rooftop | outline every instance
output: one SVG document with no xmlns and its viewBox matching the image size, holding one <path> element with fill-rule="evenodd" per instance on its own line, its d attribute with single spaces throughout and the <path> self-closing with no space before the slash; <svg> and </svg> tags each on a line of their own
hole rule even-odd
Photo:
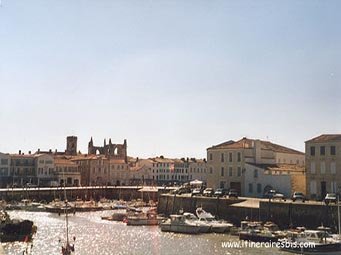
<svg viewBox="0 0 341 255">
<path fill-rule="evenodd" d="M 326 142 L 341 142 L 341 134 L 321 134 L 323 135 L 318 136 L 307 141 L 305 142 L 317 142 L 321 143 Z"/>
<path fill-rule="evenodd" d="M 254 148 L 255 142 L 259 141 L 261 145 L 261 149 L 266 150 L 270 150 L 275 152 L 284 153 L 295 154 L 299 154 L 304 155 L 304 153 L 284 146 L 273 143 L 269 141 L 258 140 L 256 139 L 250 139 L 245 137 L 237 141 L 232 141 L 232 140 L 216 145 L 212 146 L 206 150 L 215 149 L 239 149 Z"/>
</svg>

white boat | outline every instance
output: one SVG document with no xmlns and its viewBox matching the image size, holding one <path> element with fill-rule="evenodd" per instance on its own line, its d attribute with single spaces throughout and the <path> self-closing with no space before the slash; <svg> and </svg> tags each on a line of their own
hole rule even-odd
<svg viewBox="0 0 341 255">
<path fill-rule="evenodd" d="M 228 232 L 233 226 L 233 224 L 223 221 L 219 221 L 215 219 L 215 218 L 211 213 L 207 212 L 200 207 L 196 209 L 196 215 L 198 216 L 199 220 L 200 221 L 210 225 L 211 226 L 210 231 L 216 233 L 221 233 Z"/>
<path fill-rule="evenodd" d="M 341 255 L 341 242 L 325 231 L 321 230 L 306 230 L 302 232 L 289 232 L 287 237 L 279 240 L 280 242 L 285 243 L 294 244 L 291 246 L 287 245 L 280 250 L 298 254 L 313 255 Z M 296 245 L 300 243 L 302 245 Z"/>
<path fill-rule="evenodd" d="M 186 216 L 182 215 L 170 215 L 170 218 L 165 221 L 161 223 L 160 222 L 161 231 L 191 234 L 196 234 L 200 233 L 201 228 L 200 225 L 191 221 L 186 220 Z"/>
<path fill-rule="evenodd" d="M 190 221 L 200 226 L 200 233 L 207 233 L 211 231 L 211 224 L 208 223 L 204 221 L 200 221 L 193 213 L 190 213 L 186 212 L 182 214 L 185 216 L 185 217 L 187 221 Z"/>
</svg>

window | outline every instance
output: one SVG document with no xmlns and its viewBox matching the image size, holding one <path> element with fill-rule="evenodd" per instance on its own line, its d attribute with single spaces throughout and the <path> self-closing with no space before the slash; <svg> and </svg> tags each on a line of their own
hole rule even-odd
<svg viewBox="0 0 341 255">
<path fill-rule="evenodd" d="M 237 174 L 239 178 L 241 175 L 241 167 L 238 167 L 237 170 Z"/>
<path fill-rule="evenodd" d="M 221 162 L 224 162 L 224 154 L 222 152 L 221 157 Z"/>
<path fill-rule="evenodd" d="M 325 167 L 325 161 L 322 161 L 320 165 L 320 172 L 321 174 L 325 174 L 325 170 L 326 172 Z"/>
<path fill-rule="evenodd" d="M 320 155 L 323 156 L 325 155 L 325 146 L 320 146 Z"/>
<path fill-rule="evenodd" d="M 312 146 L 310 148 L 310 154 L 311 156 L 315 156 L 315 148 L 316 147 Z"/>
<path fill-rule="evenodd" d="M 317 192 L 317 189 L 316 182 L 317 181 L 314 180 L 310 181 L 310 192 L 313 196 L 314 193 L 316 196 Z"/>
<path fill-rule="evenodd" d="M 249 185 L 249 193 L 253 193 L 253 184 L 251 183 L 249 183 L 248 187 Z"/>
<path fill-rule="evenodd" d="M 213 160 L 213 156 L 211 152 L 209 155 L 210 160 Z"/>
<path fill-rule="evenodd" d="M 254 169 L 254 178 L 257 178 L 258 176 L 258 169 Z"/>
<path fill-rule="evenodd" d="M 230 152 L 229 155 L 229 162 L 232 162 L 233 161 L 232 152 Z"/>
<path fill-rule="evenodd" d="M 1 159 L 1 165 L 8 165 L 8 159 Z"/>
<path fill-rule="evenodd" d="M 233 176 L 233 171 L 232 167 L 229 167 L 229 176 Z"/>
<path fill-rule="evenodd" d="M 315 162 L 311 162 L 310 167 L 310 172 L 313 174 L 315 174 L 316 171 L 315 166 Z"/>
<path fill-rule="evenodd" d="M 331 162 L 330 171 L 331 169 L 331 174 L 336 174 L 336 162 Z"/>
<path fill-rule="evenodd" d="M 331 192 L 336 193 L 337 189 L 336 188 L 336 181 L 331 181 Z"/>
<path fill-rule="evenodd" d="M 213 172 L 213 170 L 211 166 L 209 170 L 210 172 L 211 175 Z"/>
<path fill-rule="evenodd" d="M 225 183 L 226 182 L 222 181 L 220 183 L 220 188 L 224 188 L 225 187 Z"/>
<path fill-rule="evenodd" d="M 257 185 L 257 193 L 261 193 L 262 191 L 262 186 L 259 182 Z"/>
<path fill-rule="evenodd" d="M 336 147 L 335 146 L 331 146 L 330 149 L 330 155 L 336 155 Z"/>
<path fill-rule="evenodd" d="M 237 161 L 240 162 L 241 160 L 241 154 L 242 153 L 238 152 L 237 157 Z"/>
<path fill-rule="evenodd" d="M 221 176 L 224 176 L 224 167 L 222 167 L 221 170 Z"/>
</svg>

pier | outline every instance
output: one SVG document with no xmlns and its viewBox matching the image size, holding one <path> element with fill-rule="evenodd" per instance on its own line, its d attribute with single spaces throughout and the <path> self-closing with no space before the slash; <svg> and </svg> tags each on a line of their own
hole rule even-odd
<svg viewBox="0 0 341 255">
<path fill-rule="evenodd" d="M 310 228 L 315 228 L 322 225 L 337 228 L 337 207 L 335 204 L 326 206 L 323 202 L 314 201 L 298 202 L 292 202 L 291 200 L 281 201 L 275 201 L 267 199 L 251 198 L 241 197 L 236 199 L 209 197 L 192 197 L 189 195 L 181 195 L 161 194 L 159 198 L 158 207 L 158 212 L 168 215 L 177 213 L 181 210 L 194 213 L 197 207 L 202 207 L 207 211 L 211 213 L 220 219 L 224 219 L 229 221 L 238 226 L 241 221 L 247 219 L 257 221 L 272 221 L 282 228 L 287 228 L 291 226 L 304 226 Z"/>
<path fill-rule="evenodd" d="M 43 200 L 47 201 L 51 201 L 56 198 L 60 199 L 64 199 L 64 191 L 69 200 L 76 200 L 77 198 L 85 200 L 93 199 L 98 200 L 102 198 L 113 199 L 120 199 L 128 201 L 134 199 L 142 199 L 146 201 L 152 200 L 157 201 L 159 194 L 170 191 L 168 190 L 172 188 L 142 186 L 88 186 L 84 187 L 48 187 L 26 188 L 10 188 L 0 189 L 0 199 L 7 201 L 19 201 L 23 199 L 29 199 L 39 201 Z"/>
</svg>

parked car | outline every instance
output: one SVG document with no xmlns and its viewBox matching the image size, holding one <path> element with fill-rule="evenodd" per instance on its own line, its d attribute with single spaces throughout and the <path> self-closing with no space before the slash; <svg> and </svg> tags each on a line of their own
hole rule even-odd
<svg viewBox="0 0 341 255">
<path fill-rule="evenodd" d="M 302 200 L 300 201 L 305 202 L 306 199 L 304 194 L 301 192 L 294 192 L 292 196 L 292 201 L 294 202 L 298 200 Z"/>
<path fill-rule="evenodd" d="M 37 185 L 30 183 L 26 183 L 26 187 L 29 188 L 34 188 L 39 187 Z"/>
<path fill-rule="evenodd" d="M 189 193 L 191 193 L 191 189 L 188 187 L 180 187 L 173 192 L 175 194 L 180 194 L 178 195 Z"/>
<path fill-rule="evenodd" d="M 327 205 L 330 203 L 335 203 L 336 205 L 337 199 L 336 194 L 334 193 L 327 193 L 324 200 Z"/>
<path fill-rule="evenodd" d="M 283 193 L 278 192 L 276 193 L 272 196 L 273 201 L 274 200 L 281 200 L 286 201 L 286 198 Z"/>
<path fill-rule="evenodd" d="M 234 197 L 232 198 L 238 198 L 238 194 L 237 190 L 233 189 L 230 189 L 228 193 L 228 197 L 230 198 Z"/>
<path fill-rule="evenodd" d="M 263 197 L 265 198 L 269 198 L 270 199 L 277 193 L 276 190 L 270 190 L 266 192 L 265 193 Z"/>
<path fill-rule="evenodd" d="M 194 196 L 202 195 L 202 190 L 199 188 L 195 188 L 194 190 L 193 188 L 191 195 Z"/>
<path fill-rule="evenodd" d="M 214 192 L 214 196 L 218 197 L 222 197 L 228 194 L 228 190 L 223 188 L 219 188 Z"/>
<path fill-rule="evenodd" d="M 207 188 L 203 191 L 203 195 L 208 197 L 212 197 L 214 195 L 214 191 L 213 188 Z"/>
</svg>

